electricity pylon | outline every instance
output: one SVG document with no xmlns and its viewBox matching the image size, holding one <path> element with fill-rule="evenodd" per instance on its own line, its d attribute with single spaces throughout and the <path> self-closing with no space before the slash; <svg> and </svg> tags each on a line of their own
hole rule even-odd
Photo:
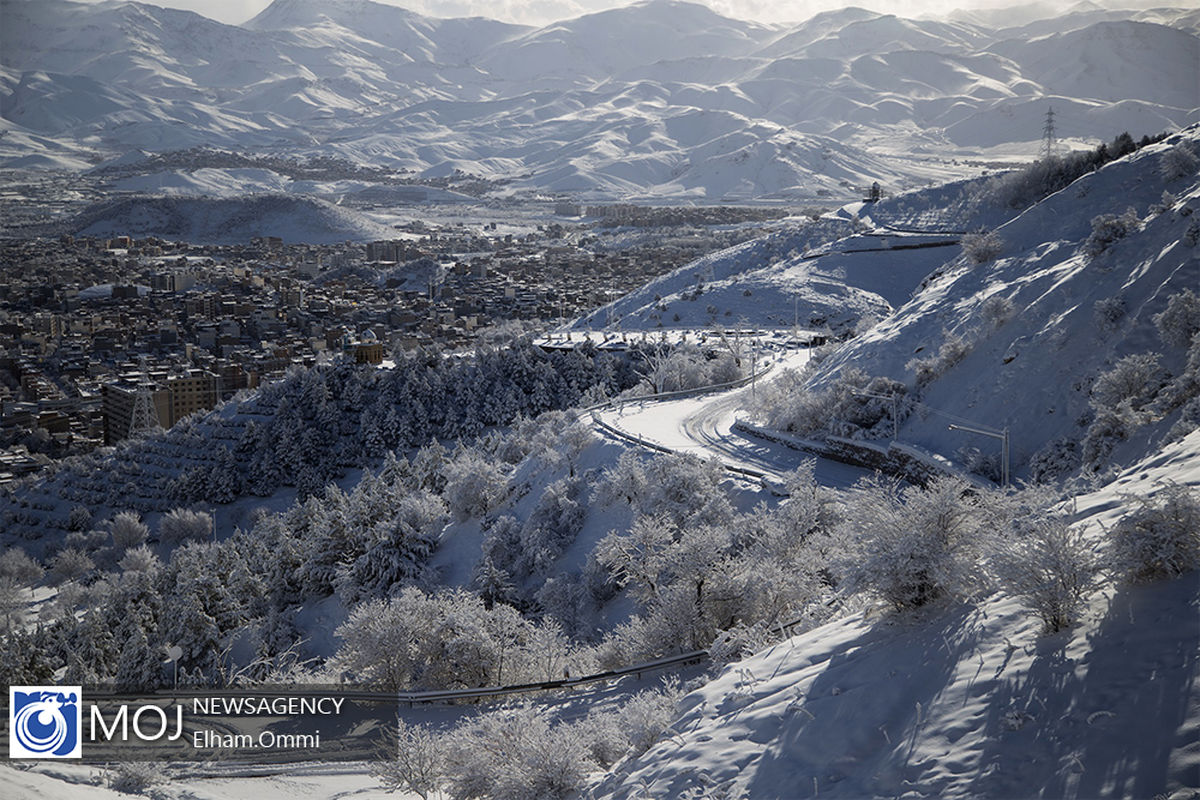
<svg viewBox="0 0 1200 800">
<path fill-rule="evenodd" d="M 1055 113 L 1051 106 L 1046 113 L 1043 135 L 1042 151 L 1041 154 L 1043 159 L 1051 159 L 1056 153 L 1057 148 L 1055 134 L 1054 119 Z"/>
</svg>

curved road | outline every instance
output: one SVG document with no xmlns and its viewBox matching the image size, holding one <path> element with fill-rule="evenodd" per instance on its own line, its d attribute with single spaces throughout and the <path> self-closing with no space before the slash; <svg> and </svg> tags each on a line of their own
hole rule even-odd
<svg viewBox="0 0 1200 800">
<path fill-rule="evenodd" d="M 816 460 L 815 477 L 820 484 L 836 488 L 847 488 L 859 479 L 873 474 L 868 470 L 805 454 L 785 446 L 739 435 L 731 430 L 739 412 L 748 405 L 756 387 L 748 386 L 711 395 L 674 400 L 633 403 L 599 412 L 603 422 L 631 437 L 637 437 L 674 451 L 714 458 L 727 465 L 758 470 L 778 480 L 806 460 Z"/>
</svg>

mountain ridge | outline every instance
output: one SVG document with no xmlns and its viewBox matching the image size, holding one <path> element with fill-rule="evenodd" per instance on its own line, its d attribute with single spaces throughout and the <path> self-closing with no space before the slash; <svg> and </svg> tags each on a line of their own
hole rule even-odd
<svg viewBox="0 0 1200 800">
<path fill-rule="evenodd" d="M 699 4 L 660 0 L 585 15 L 537 28 L 479 18 L 438 19 L 369 0 L 278 0 L 243 26 L 224 25 L 196 14 L 132 2 L 91 5 L 59 0 L 39 4 L 1 0 L 6 24 L 0 34 L 0 115 L 13 127 L 0 166 L 91 149 L 97 162 L 135 148 L 159 150 L 202 144 L 238 149 L 296 149 L 431 175 L 455 170 L 510 181 L 512 192 L 552 191 L 597 198 L 817 198 L 819 190 L 843 197 L 876 180 L 893 190 L 979 174 L 958 159 L 1035 154 L 1045 108 L 1056 104 L 1060 138 L 1076 141 L 1183 127 L 1200 116 L 1195 62 L 1200 40 L 1191 30 L 1162 23 L 1189 18 L 1186 10 L 1159 10 L 1116 22 L 1087 9 L 1059 19 L 1046 36 L 1025 43 L 976 22 L 909 19 L 854 8 L 822 13 L 791 27 L 733 20 Z M 852 163 L 876 165 L 841 175 L 817 162 L 790 160 L 786 144 L 817 151 L 827 147 L 832 139 Z M 724 117 L 722 131 L 713 136 L 682 123 L 698 110 Z"/>
</svg>

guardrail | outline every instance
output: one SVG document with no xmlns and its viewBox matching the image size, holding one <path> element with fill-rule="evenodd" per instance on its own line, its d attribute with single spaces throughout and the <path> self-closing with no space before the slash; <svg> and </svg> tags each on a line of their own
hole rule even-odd
<svg viewBox="0 0 1200 800">
<path fill-rule="evenodd" d="M 550 680 L 530 683 L 447 690 L 405 692 L 345 689 L 335 685 L 299 686 L 279 687 L 251 686 L 219 687 L 220 695 L 234 697 L 293 697 L 328 696 L 332 694 L 349 699 L 399 703 L 411 706 L 501 697 L 520 694 L 568 689 L 634 676 L 640 680 L 643 675 L 706 662 L 710 654 L 705 650 L 697 650 L 579 677 Z M 212 696 L 217 687 L 185 687 L 157 690 L 146 695 L 179 698 L 203 698 Z M 128 692 L 115 691 L 88 691 L 88 697 L 98 699 L 128 696 Z"/>
<path fill-rule="evenodd" d="M 404 692 L 343 689 L 333 685 L 277 687 L 251 686 L 220 688 L 222 696 L 247 697 L 299 697 L 336 695 L 350 699 L 396 702 L 412 706 L 502 697 L 530 693 L 571 689 L 633 676 L 640 680 L 643 675 L 706 663 L 712 658 L 707 650 L 695 650 L 615 669 L 573 678 L 566 678 L 522 684 L 459 689 Z M 212 687 L 164 689 L 147 694 L 182 698 L 210 697 L 216 689 Z M 797 619 L 771 627 L 782 635 L 789 635 L 797 627 L 805 623 L 806 619 Z M 88 691 L 89 698 L 102 698 L 112 696 L 126 696 L 121 693 Z"/>
<path fill-rule="evenodd" d="M 909 482 L 925 485 L 936 475 L 943 475 L 959 479 L 980 487 L 987 485 L 984 481 L 957 468 L 947 460 L 935 454 L 926 452 L 915 446 L 895 441 L 882 445 L 832 436 L 820 441 L 804 439 L 784 432 L 765 428 L 737 419 L 732 429 L 743 435 L 782 445 L 811 455 L 873 470 L 898 477 Z"/>
<path fill-rule="evenodd" d="M 615 399 L 583 409 L 583 412 L 591 414 L 593 424 L 613 436 L 644 448 L 668 454 L 677 452 L 670 448 L 636 434 L 631 434 L 605 422 L 599 416 L 598 411 L 648 401 L 658 401 L 687 398 L 723 390 L 743 387 L 767 373 L 775 366 L 768 362 L 764 367 L 752 374 L 734 381 L 691 389 L 640 397 Z M 765 480 L 772 477 L 765 472 L 722 462 L 721 466 L 728 472 L 760 480 Z"/>
<path fill-rule="evenodd" d="M 615 398 L 581 409 L 582 413 L 588 413 L 600 410 L 638 403 L 678 399 L 697 396 L 723 390 L 742 387 L 763 376 L 773 368 L 774 363 L 766 363 L 762 368 L 750 375 L 732 381 L 698 387 L 693 388 L 633 397 Z"/>
<path fill-rule="evenodd" d="M 592 416 L 593 423 L 611 435 L 642 447 L 664 453 L 676 453 L 670 448 L 646 439 L 638 435 L 622 431 L 604 422 L 594 412 Z M 729 472 L 761 480 L 771 477 L 765 472 L 726 463 L 721 463 L 722 468 Z"/>
</svg>

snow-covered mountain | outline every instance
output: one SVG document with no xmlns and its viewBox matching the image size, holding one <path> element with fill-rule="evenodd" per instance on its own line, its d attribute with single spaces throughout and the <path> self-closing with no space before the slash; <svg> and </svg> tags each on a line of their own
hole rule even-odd
<svg viewBox="0 0 1200 800">
<path fill-rule="evenodd" d="M 948 339 L 961 340 L 966 350 L 923 390 L 923 402 L 939 413 L 914 413 L 901 433 L 904 439 L 948 455 L 969 444 L 995 449 L 947 428 L 947 414 L 1011 432 L 1014 474 L 1024 474 L 1053 441 L 1063 442 L 1067 451 L 1098 439 L 1097 419 L 1104 419 L 1098 379 L 1126 357 L 1158 353 L 1150 393 L 1170 379 L 1187 373 L 1188 348 L 1163 345 L 1155 319 L 1180 292 L 1200 290 L 1200 227 L 1194 214 L 1200 207 L 1200 175 L 1176 175 L 1166 164 L 1175 148 L 1200 151 L 1200 132 L 1195 127 L 1088 174 L 997 228 L 999 257 L 981 264 L 960 255 L 929 276 L 897 311 L 823 364 L 815 384 L 827 385 L 848 366 L 915 384 L 914 360 L 929 357 Z M 1176 421 L 1191 414 L 1163 396 L 1161 406 L 1126 427 L 1111 431 L 1112 459 L 1125 464 L 1155 452 Z M 1105 221 L 1120 219 L 1110 240 Z"/>
<path fill-rule="evenodd" d="M 6 129 L 0 164 L 77 163 L 81 151 L 108 157 L 136 147 L 161 151 L 196 145 L 338 154 L 355 161 L 441 175 L 455 170 L 512 180 L 511 188 L 602 196 L 668 196 L 708 200 L 848 194 L 875 179 L 895 190 L 978 170 L 950 159 L 1000 146 L 1017 153 L 1033 153 L 1047 104 L 1055 105 L 1062 138 L 1108 138 L 1124 129 L 1140 134 L 1186 125 L 1200 106 L 1198 18 L 1189 9 L 1115 12 L 1083 6 L 1063 14 L 1026 8 L 1023 15 L 916 21 L 854 8 L 824 13 L 794 26 L 772 26 L 724 18 L 702 5 L 675 0 L 650 0 L 533 29 L 486 19 L 436 19 L 368 0 L 278 0 L 243 26 L 224 25 L 196 14 L 138 3 L 2 0 L 0 8 L 0 116 Z M 1001 27 L 1029 18 L 1026 27 Z"/>
<path fill-rule="evenodd" d="M 907 616 L 870 608 L 793 637 L 735 663 L 685 697 L 668 735 L 645 754 L 622 762 L 590 792 L 594 797 L 886 797 L 909 793 L 945 797 L 1016 797 L 1183 796 L 1197 785 L 1195 659 L 1195 613 L 1199 584 L 1194 569 L 1175 579 L 1140 584 L 1106 576 L 1083 606 L 1076 627 L 1046 636 L 1005 591 Z M 950 456 L 974 427 L 1011 433 L 1015 475 L 1027 478 L 1031 452 L 1046 443 L 1063 464 L 1108 446 L 1107 467 L 1068 506 L 1085 548 L 1117 575 L 1110 536 L 1140 497 L 1162 497 L 1174 486 L 1194 491 L 1200 480 L 1200 433 L 1196 426 L 1200 266 L 1199 129 L 1193 127 L 1089 173 L 997 226 L 994 250 L 977 258 L 953 257 L 913 287 L 912 297 L 870 331 L 833 351 L 811 375 L 805 388 L 819 392 L 853 369 L 903 382 L 923 402 L 899 428 L 899 440 Z M 772 260 L 768 240 L 721 253 L 658 281 L 663 306 L 678 307 L 681 297 L 666 293 L 707 263 L 719 270 L 701 302 L 730 303 L 743 285 L 766 300 L 755 322 L 781 305 L 766 289 L 822 292 L 826 261 L 840 260 L 846 285 L 887 291 L 871 260 L 890 258 L 897 290 L 917 272 L 901 253 L 841 252 L 869 237 L 858 234 L 823 248 L 829 255 Z M 841 218 L 875 223 L 940 219 L 995 224 L 1006 207 L 979 195 L 996 184 L 948 186 L 842 210 Z M 934 355 L 942 361 L 927 382 L 914 380 L 912 363 Z M 619 307 L 629 315 L 640 312 L 645 290 Z M 956 336 L 964 346 L 949 357 L 942 343 Z M 1142 378 L 1124 371 L 1135 364 L 1151 366 Z M 1177 523 L 1195 541 L 1194 519 Z M 1112 392 L 1118 374 L 1129 382 Z"/>
</svg>

